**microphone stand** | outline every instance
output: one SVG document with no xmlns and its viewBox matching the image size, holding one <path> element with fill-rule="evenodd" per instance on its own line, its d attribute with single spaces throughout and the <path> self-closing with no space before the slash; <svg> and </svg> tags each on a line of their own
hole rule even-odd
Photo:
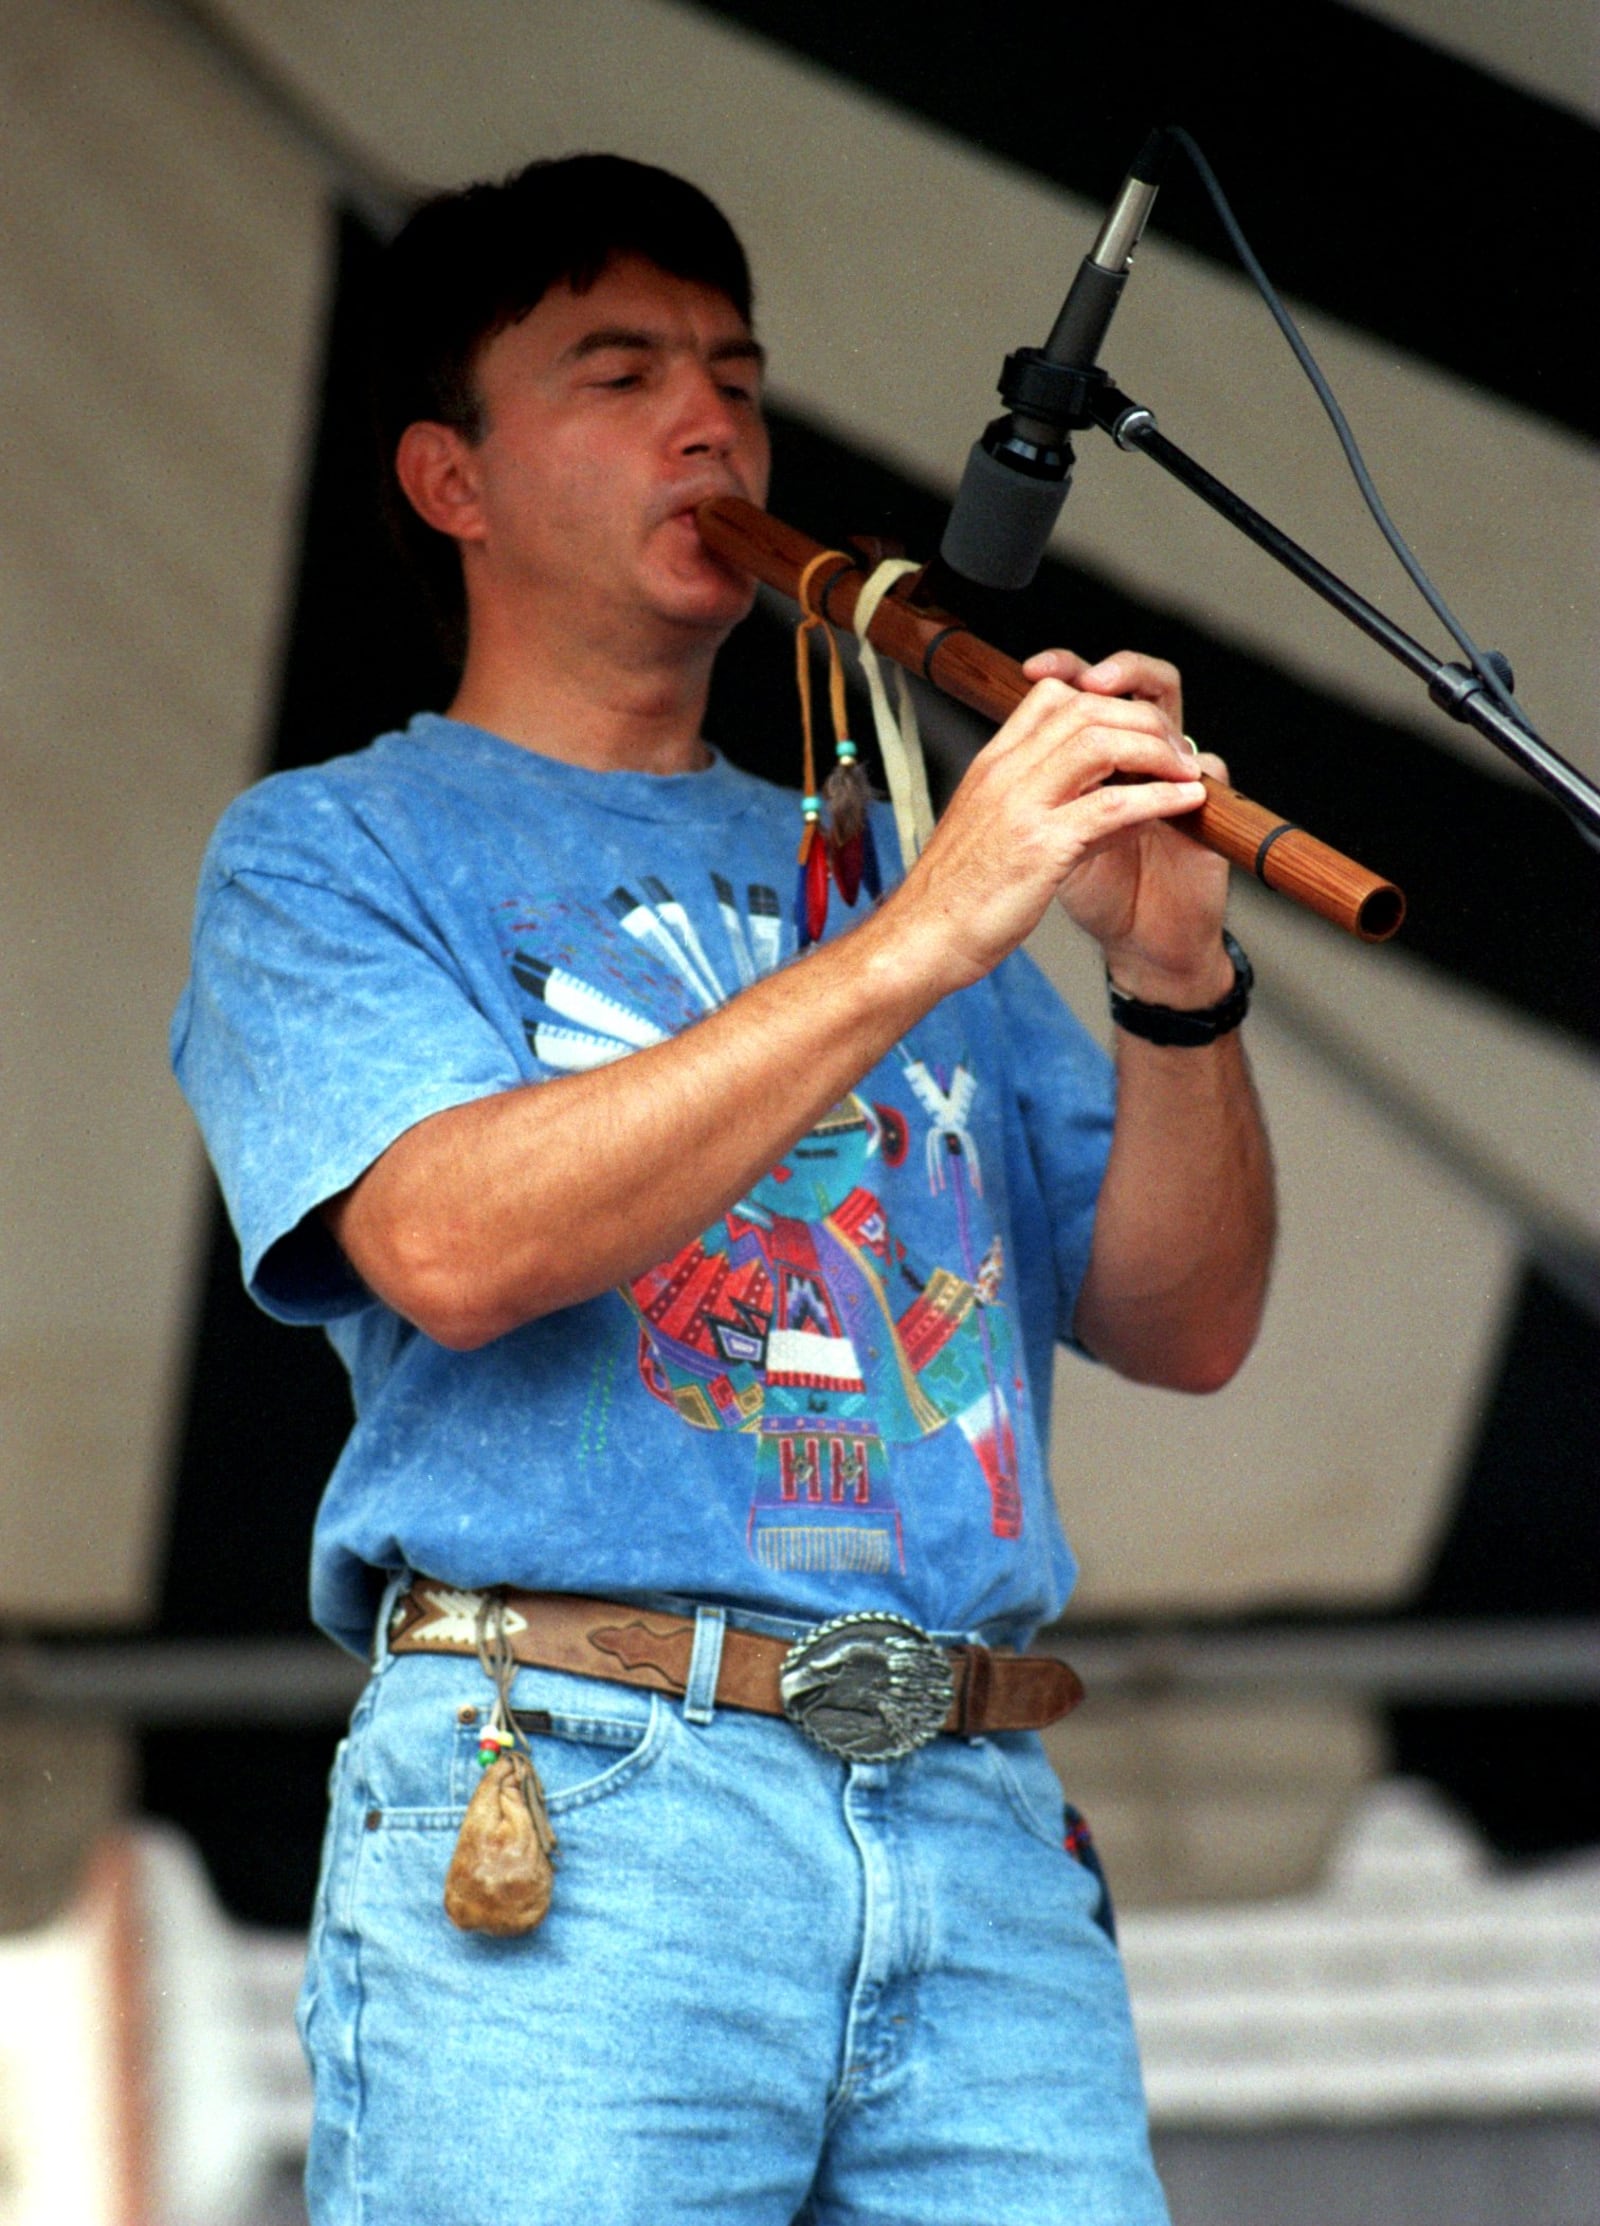
<svg viewBox="0 0 1600 2226">
<path fill-rule="evenodd" d="M 1150 131 L 1077 274 L 1044 348 L 1023 348 L 1006 356 L 998 388 L 1007 414 L 991 422 L 971 452 L 939 552 L 908 593 L 920 606 L 959 605 L 964 582 L 1001 590 L 1024 587 L 1032 580 L 1070 483 L 1075 461 L 1071 433 L 1095 424 L 1122 448 L 1146 454 L 1425 682 L 1434 704 L 1483 735 L 1558 801 L 1590 842 L 1600 847 L 1600 791 L 1538 736 L 1471 666 L 1438 659 L 1159 431 L 1153 411 L 1124 395 L 1097 361 L 1173 145 L 1181 145 L 1197 168 L 1240 255 L 1337 425 L 1337 406 L 1244 238 L 1204 157 L 1186 130 L 1171 125 Z M 1508 699 L 1514 683 L 1505 659 L 1492 652 L 1479 654 Z M 1346 429 L 1340 430 L 1353 464 L 1357 461 Z"/>
<path fill-rule="evenodd" d="M 1103 372 L 1078 373 L 1081 384 L 1069 424 L 1073 430 L 1091 423 L 1107 433 L 1121 450 L 1142 452 L 1265 551 L 1425 683 L 1432 701 L 1456 720 L 1475 729 L 1555 797 L 1591 842 L 1600 843 L 1600 791 L 1567 761 L 1503 709 L 1470 666 L 1442 661 L 1159 431 L 1153 411 L 1127 397 Z"/>
</svg>

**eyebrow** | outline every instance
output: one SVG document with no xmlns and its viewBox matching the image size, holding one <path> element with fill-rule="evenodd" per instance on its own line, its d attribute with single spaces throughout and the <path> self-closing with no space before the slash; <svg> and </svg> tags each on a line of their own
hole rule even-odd
<svg viewBox="0 0 1600 2226">
<path fill-rule="evenodd" d="M 601 327 L 584 334 L 564 352 L 563 360 L 575 363 L 597 353 L 613 350 L 644 352 L 661 352 L 668 344 L 660 333 L 637 328 Z M 766 360 L 766 350 L 751 337 L 737 337 L 714 343 L 708 352 L 711 362 L 749 361 L 763 368 Z"/>
</svg>

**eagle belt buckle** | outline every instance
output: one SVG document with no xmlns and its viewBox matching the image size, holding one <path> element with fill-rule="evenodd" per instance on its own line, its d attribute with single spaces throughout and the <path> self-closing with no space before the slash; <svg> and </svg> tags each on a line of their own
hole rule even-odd
<svg viewBox="0 0 1600 2226">
<path fill-rule="evenodd" d="M 878 1762 L 897 1759 L 930 1742 L 943 1729 L 954 1697 L 954 1676 L 947 1654 L 920 1627 L 897 1615 L 859 1611 L 830 1620 L 790 1647 L 779 1674 L 780 1697 L 785 1716 L 816 1744 L 850 1762 Z"/>
</svg>

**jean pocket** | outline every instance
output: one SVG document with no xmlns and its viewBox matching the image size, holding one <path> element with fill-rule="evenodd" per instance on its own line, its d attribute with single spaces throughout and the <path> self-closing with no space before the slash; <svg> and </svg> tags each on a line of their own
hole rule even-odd
<svg viewBox="0 0 1600 2226">
<path fill-rule="evenodd" d="M 1071 1858 L 1086 1873 L 1095 1890 L 1092 1919 L 1113 1943 L 1116 1937 L 1114 1912 L 1108 1883 L 1085 1818 L 1064 1796 L 1056 1772 L 1036 1734 L 992 1735 L 986 1742 L 1014 1815 L 1033 1837 Z"/>
<path fill-rule="evenodd" d="M 671 1708 L 658 1693 L 625 1693 L 619 1701 L 564 1692 L 530 1696 L 535 1701 L 546 1698 L 549 1705 L 525 1705 L 520 1680 L 514 1719 L 526 1740 L 543 1789 L 546 1808 L 552 1820 L 622 1792 L 648 1771 L 664 1752 L 675 1720 Z M 482 1706 L 470 1720 L 465 1710 L 457 1719 L 451 1786 L 458 1811 L 465 1808 L 480 1778 L 479 1738 L 490 1719 L 490 1707 Z M 563 1687 L 578 1681 L 561 1678 Z"/>
<path fill-rule="evenodd" d="M 991 1734 L 984 1742 L 1012 1812 L 1028 1833 L 1048 1846 L 1059 1849 L 1063 1843 L 1063 1797 L 1060 1782 L 1036 1733 Z"/>
</svg>

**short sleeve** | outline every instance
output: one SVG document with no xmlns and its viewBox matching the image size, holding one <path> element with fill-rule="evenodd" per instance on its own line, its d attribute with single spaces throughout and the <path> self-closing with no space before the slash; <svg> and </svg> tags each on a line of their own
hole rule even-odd
<svg viewBox="0 0 1600 2226">
<path fill-rule="evenodd" d="M 1098 1199 L 1109 1154 L 1115 1114 L 1115 1074 L 1112 1062 L 1027 954 L 1019 951 L 1006 960 L 994 977 L 1001 1001 L 1012 1089 L 1026 1149 L 1048 1228 L 1055 1266 L 1055 1335 L 1070 1343 L 1078 1295 L 1088 1263 Z"/>
<path fill-rule="evenodd" d="M 371 1302 L 315 1210 L 354 1182 L 400 1134 L 432 1114 L 517 1085 L 524 1077 L 512 1047 L 479 1008 L 397 880 L 391 898 L 369 871 L 356 891 L 273 870 L 216 872 L 204 886 L 194 936 L 191 975 L 171 1028 L 173 1068 L 202 1128 L 240 1243 L 246 1283 L 266 1311 L 288 1321 L 327 1321 Z"/>
</svg>

